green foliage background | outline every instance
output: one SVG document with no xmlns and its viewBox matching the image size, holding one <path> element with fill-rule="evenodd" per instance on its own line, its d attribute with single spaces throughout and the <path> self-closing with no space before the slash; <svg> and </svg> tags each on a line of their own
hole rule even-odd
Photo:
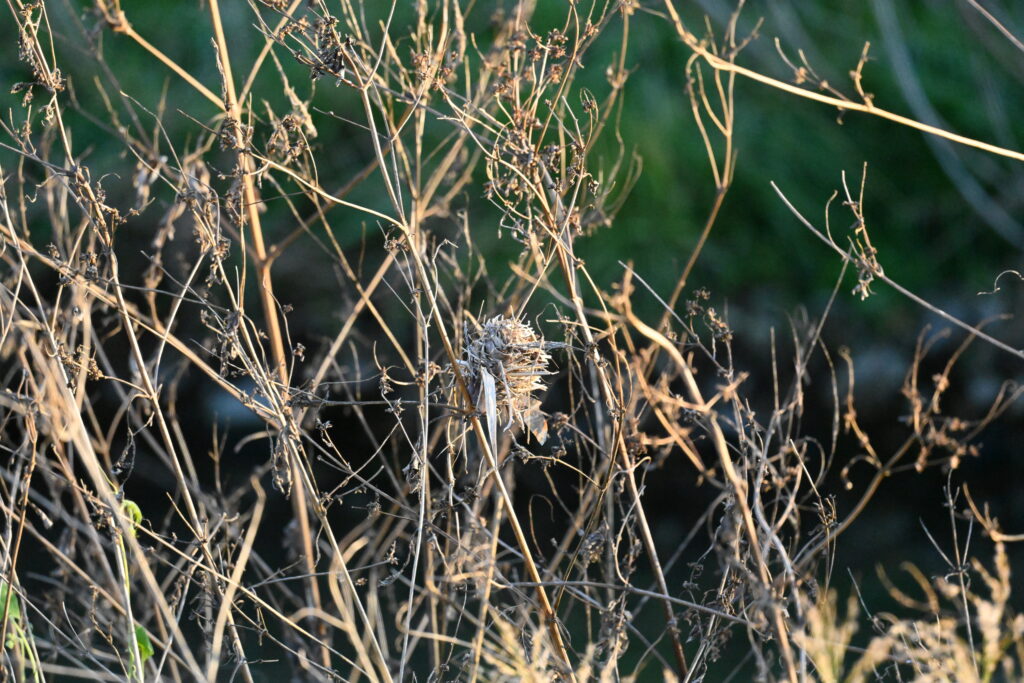
<svg viewBox="0 0 1024 683">
<path fill-rule="evenodd" d="M 737 173 L 722 212 L 690 283 L 710 290 L 717 305 L 728 313 L 747 365 L 765 372 L 771 356 L 765 343 L 773 326 L 785 337 L 788 316 L 800 305 L 816 316 L 822 311 L 840 272 L 840 261 L 794 219 L 769 185 L 773 180 L 807 217 L 822 227 L 824 206 L 846 172 L 855 186 L 865 163 L 868 169 L 865 209 L 872 238 L 888 276 L 972 324 L 995 312 L 1020 312 L 1021 284 L 1007 277 L 996 295 L 979 297 L 1002 271 L 1021 268 L 1024 165 L 927 137 L 887 121 L 857 114 L 838 117 L 835 110 L 740 77 L 737 82 Z M 742 65 L 782 80 L 792 79 L 772 45 L 776 37 L 791 59 L 802 49 L 813 68 L 839 90 L 854 95 L 848 72 L 855 67 L 866 41 L 872 44 L 864 84 L 880 108 L 918 118 L 897 75 L 904 51 L 939 120 L 929 123 L 1013 149 L 1021 149 L 1024 136 L 1024 52 L 1017 51 L 964 2 L 927 1 L 892 4 L 901 37 L 886 29 L 876 2 L 754 0 L 747 5 L 741 23 L 749 30 L 763 17 L 758 40 L 739 58 Z M 698 238 L 715 193 L 707 159 L 683 89 L 688 52 L 657 13 L 661 3 L 643 3 L 635 15 L 626 63 L 632 70 L 619 119 L 624 153 L 642 159 L 642 173 L 613 225 L 580 242 L 579 253 L 602 286 L 621 279 L 625 260 L 658 292 L 669 293 Z M 898 411 L 899 385 L 921 328 L 935 319 L 879 285 L 875 296 L 862 303 L 849 293 L 855 281 L 849 272 L 824 335 L 829 345 L 850 345 L 866 373 L 858 377 L 884 429 Z M 129 40 L 94 30 L 99 24 L 84 2 L 74 11 L 86 33 L 99 41 L 146 126 L 155 125 L 148 113 L 167 103 L 160 122 L 177 145 L 200 123 L 180 113 L 215 112 L 184 83 Z M 204 10 L 195 3 L 172 0 L 138 0 L 124 5 L 135 28 L 213 90 L 218 78 Z M 321 126 L 315 145 L 330 152 L 339 177 L 347 177 L 373 158 L 365 133 L 343 119 L 359 119 L 359 103 L 351 93 L 321 82 L 313 106 L 338 115 L 334 124 Z M 848 544 L 877 543 L 875 561 L 904 550 L 908 538 L 926 548 L 915 525 L 917 502 L 941 508 L 940 492 L 907 490 Z M 124 168 L 119 150 L 106 143 L 111 133 L 90 64 L 80 60 L 81 69 L 67 74 L 82 111 L 94 117 L 75 147 L 87 151 L 94 179 L 106 169 Z M 1003 433 L 991 438 L 981 484 L 1009 520 L 1024 513 L 1024 502 L 1011 491 L 1018 465 L 1019 410 Z M 310 274 L 302 258 L 292 258 L 277 267 L 283 302 L 299 303 L 291 321 L 301 337 L 302 321 L 335 314 L 334 286 L 322 287 L 332 273 Z M 975 411 L 986 402 L 992 381 L 1021 375 L 1020 368 L 990 349 L 978 349 L 964 370 L 970 381 L 955 400 Z M 939 159 L 944 153 L 968 171 L 985 195 L 982 203 L 1005 214 L 1019 234 L 1009 240 L 997 233 L 965 199 Z M 258 49 L 247 5 L 225 6 L 235 63 L 250 64 Z M 520 246 L 477 219 L 474 236 L 492 271 L 501 275 Z M 609 31 L 592 51 L 578 83 L 597 92 L 606 88 L 605 68 L 616 56 L 615 31 Z M 9 86 L 29 76 L 13 55 L 17 38 L 9 22 L 0 24 L 0 83 Z M 353 248 L 365 238 L 379 248 L 374 226 L 338 219 L 339 242 Z M 719 26 L 733 4 L 718 0 L 687 4 L 686 19 L 695 26 L 706 11 Z M 55 46 L 59 65 L 74 64 L 79 28 L 70 22 L 53 28 L 68 40 Z M 536 26 L 561 24 L 567 4 L 561 0 L 540 0 Z M 278 75 L 268 66 L 255 87 L 256 97 L 281 103 Z M 145 250 L 153 220 L 145 214 L 121 228 Z M 998 14 L 1008 26 L 1024 28 L 1024 4 L 1006 2 Z M 991 328 L 999 338 L 1024 341 L 1024 327 L 1008 321 Z M 611 135 L 595 153 L 610 167 L 619 151 Z M 842 234 L 851 221 L 838 201 L 833 208 L 833 232 Z M 283 66 L 298 88 L 309 87 L 302 67 L 288 61 Z M 357 202 L 383 204 L 370 182 L 358 192 Z M 128 183 L 104 182 L 115 203 L 131 203 L 130 195 L 115 196 Z M 3 110 L 20 107 L 18 94 L 0 97 Z M 487 216 L 482 196 L 469 196 L 465 202 Z M 652 313 L 658 311 L 653 298 L 639 297 Z M 883 522 L 889 531 L 880 541 L 873 536 Z M 489 0 L 495 12 L 513 3 Z M 675 503 L 666 489 L 663 510 Z M 369 8 L 384 13 L 386 2 Z M 267 209 L 286 216 L 283 206 Z"/>
<path fill-rule="evenodd" d="M 1020 244 L 1002 238 L 967 204 L 936 158 L 936 148 L 945 147 L 973 170 L 989 199 L 1016 221 L 1020 215 L 1024 185 L 1020 165 L 942 142 L 886 121 L 855 114 L 838 117 L 833 108 L 787 95 L 741 77 L 737 84 L 736 182 L 692 281 L 709 288 L 717 296 L 777 315 L 826 296 L 838 273 L 838 262 L 795 222 L 768 184 L 774 180 L 800 210 L 820 224 L 824 205 L 845 170 L 854 183 L 868 164 L 866 211 L 885 272 L 912 289 L 968 302 L 1003 270 L 1019 266 Z M 619 119 L 625 151 L 642 159 L 643 171 L 612 229 L 599 231 L 584 247 L 587 264 L 600 282 L 622 277 L 618 260 L 627 259 L 660 292 L 672 286 L 704 223 L 714 190 L 705 154 L 683 91 L 686 51 L 657 12 L 659 4 L 644 3 L 634 16 L 626 64 L 632 69 Z M 897 3 L 894 11 L 917 78 L 947 129 L 1016 149 L 1024 103 L 1020 95 L 1024 66 L 1019 53 L 963 2 Z M 879 107 L 914 116 L 893 70 L 894 43 L 885 37 L 872 3 L 814 2 L 749 2 L 741 21 L 748 29 L 763 18 L 758 40 L 744 53 L 741 64 L 783 80 L 793 80 L 772 45 L 776 37 L 792 60 L 801 49 L 815 70 L 838 89 L 853 95 L 848 72 L 855 67 L 865 41 L 872 43 L 864 84 Z M 99 33 L 97 20 L 82 3 L 78 14 L 82 27 L 103 42 L 108 64 L 115 65 L 122 90 L 152 112 L 166 93 L 167 110 L 161 121 L 171 139 L 179 142 L 196 123 L 184 116 L 210 109 L 192 89 L 127 39 Z M 199 5 L 172 0 L 149 0 L 124 6 L 132 24 L 162 50 L 215 91 L 218 79 L 213 47 L 205 43 L 207 15 Z M 339 169 L 359 167 L 371 157 L 365 138 L 341 122 L 319 130 L 318 147 L 337 151 Z M 884 291 L 849 314 L 875 329 L 889 329 L 907 319 L 915 329 L 920 318 Z M 226 7 L 228 28 L 241 38 L 230 45 L 239 65 L 249 62 L 258 48 L 248 7 Z M 616 55 L 617 37 L 613 30 L 600 38 L 578 83 L 599 93 L 605 86 L 605 68 Z M 105 115 L 88 62 L 77 60 L 85 68 L 70 74 L 76 98 L 101 121 Z M 344 117 L 358 106 L 350 94 L 321 83 L 314 105 Z M 705 11 L 720 24 L 731 9 L 731 2 L 707 0 L 684 7 L 684 18 L 698 26 Z M 97 123 L 93 139 L 76 141 L 97 167 L 112 149 L 103 143 L 109 133 Z M 557 26 L 564 17 L 564 1 L 539 2 L 535 24 Z M 477 234 L 496 268 L 519 247 Z M 57 26 L 68 42 L 56 46 L 63 64 L 74 64 L 77 26 Z M 7 57 L 0 62 L 0 80 L 9 85 L 28 78 L 23 65 Z M 278 78 L 268 64 L 253 91 L 273 102 Z M 1010 3 L 1000 15 L 1009 26 L 1024 23 L 1024 9 Z M 618 151 L 610 135 L 598 153 L 611 163 Z M 287 61 L 282 65 L 301 88 L 303 68 Z M 2 43 L 15 45 L 12 25 L 0 26 Z M 18 95 L 5 95 L 5 107 L 17 106 Z M 848 224 L 848 216 L 837 210 L 836 225 Z M 361 239 L 361 231 L 355 230 L 343 243 Z M 131 228 L 144 231 L 146 222 L 138 220 Z M 512 4 L 492 2 L 495 12 Z"/>
</svg>

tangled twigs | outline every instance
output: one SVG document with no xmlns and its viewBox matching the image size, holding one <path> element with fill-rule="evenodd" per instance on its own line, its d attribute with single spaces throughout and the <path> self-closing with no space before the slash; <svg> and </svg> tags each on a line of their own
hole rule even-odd
<svg viewBox="0 0 1024 683">
<path fill-rule="evenodd" d="M 866 46 L 850 76 L 849 98 L 812 68 L 804 50 L 783 59 L 799 83 L 783 84 L 736 65 L 772 21 L 740 22 L 739 9 L 698 37 L 688 32 L 673 9 L 635 2 L 272 0 L 176 3 L 173 19 L 158 4 L 95 0 L 84 14 L 68 3 L 12 1 L 0 74 L 24 73 L 0 130 L 0 674 L 33 683 L 56 677 L 126 680 L 496 681 L 739 680 L 995 679 L 1018 680 L 1024 663 L 1024 630 L 1011 599 L 1009 535 L 997 523 L 1000 501 L 958 503 L 952 478 L 987 456 L 982 435 L 1024 392 L 990 362 L 978 373 L 976 340 L 1013 352 L 1002 314 L 998 334 L 930 308 L 952 326 L 884 346 L 914 354 L 884 423 L 856 400 L 866 390 L 881 405 L 871 373 L 854 381 L 863 335 L 844 335 L 852 314 L 843 298 L 895 284 L 893 236 L 869 234 L 866 182 L 833 195 L 853 218 L 848 231 L 814 231 L 843 261 L 825 308 L 808 284 L 781 334 L 759 289 L 714 291 L 714 274 L 734 283 L 768 275 L 775 253 L 732 277 L 731 247 L 775 249 L 756 230 L 724 250 L 715 227 L 735 218 L 734 179 L 750 182 L 736 150 L 753 150 L 736 86 L 751 77 L 796 96 L 899 121 L 872 101 Z M 892 482 L 920 481 L 943 469 L 953 548 L 927 530 L 947 572 L 935 580 L 911 570 L 912 591 L 879 578 L 904 613 L 890 615 L 871 590 L 850 604 L 839 551 Z M 675 144 L 676 123 L 694 139 L 677 158 L 711 179 L 702 191 L 680 173 L 647 184 L 682 206 L 703 195 L 707 209 L 662 216 L 655 202 L 631 197 L 644 147 Z M 650 37 L 673 27 L 689 57 L 655 70 Z M 971 533 L 981 525 L 995 552 L 980 562 Z M 999 386 L 983 406 L 974 397 Z"/>
<path fill-rule="evenodd" d="M 679 37 L 710 66 L 716 70 L 738 74 L 790 94 L 829 105 L 843 111 L 852 111 L 867 114 L 888 120 L 903 126 L 1000 156 L 1024 162 L 1024 152 L 1009 149 L 952 132 L 877 107 L 870 101 L 863 103 L 827 95 L 790 84 L 738 65 L 709 51 L 697 37 L 686 29 L 675 8 L 672 0 L 664 0 L 664 4 Z"/>
</svg>

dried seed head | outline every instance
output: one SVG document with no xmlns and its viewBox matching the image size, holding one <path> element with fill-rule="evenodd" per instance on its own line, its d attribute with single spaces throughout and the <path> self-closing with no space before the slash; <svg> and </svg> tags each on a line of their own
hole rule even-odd
<svg viewBox="0 0 1024 683">
<path fill-rule="evenodd" d="M 484 409 L 483 394 L 486 374 L 493 378 L 495 390 L 495 406 L 501 421 L 511 427 L 512 421 L 526 427 L 539 402 L 532 395 L 546 387 L 542 377 L 552 374 L 547 368 L 551 359 L 545 348 L 546 344 L 528 324 L 509 317 L 497 316 L 485 322 L 468 341 L 461 366 L 471 394 L 480 409 Z"/>
</svg>

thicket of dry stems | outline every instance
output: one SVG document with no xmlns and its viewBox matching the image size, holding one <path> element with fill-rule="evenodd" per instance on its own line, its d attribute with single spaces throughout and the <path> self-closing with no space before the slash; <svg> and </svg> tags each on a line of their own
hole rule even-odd
<svg viewBox="0 0 1024 683">
<path fill-rule="evenodd" d="M 226 36 L 220 2 L 206 0 L 204 24 L 221 82 L 205 84 L 160 51 L 161 38 L 133 25 L 131 4 L 97 0 L 80 16 L 61 3 L 7 0 L 28 81 L 15 86 L 20 105 L 4 114 L 0 206 L 3 478 L 2 591 L 4 673 L 21 681 L 87 673 L 106 680 L 259 680 L 270 672 L 315 680 L 616 680 L 645 675 L 693 681 L 741 670 L 765 680 L 984 680 L 1024 676 L 1024 620 L 1011 609 L 1004 532 L 964 491 L 948 491 L 953 532 L 987 532 L 995 554 L 967 559 L 956 537 L 949 576 L 937 582 L 917 576 L 922 599 L 892 590 L 920 618 L 859 617 L 858 602 L 830 587 L 834 549 L 889 475 L 907 468 L 952 467 L 977 453 L 977 435 L 1021 393 L 1006 383 L 987 414 L 960 419 L 942 412 L 952 366 L 973 340 L 999 341 L 968 325 L 964 343 L 934 378 L 919 371 L 934 338 L 924 334 L 905 385 L 910 414 L 903 446 L 880 453 L 858 423 L 851 356 L 820 342 L 828 310 L 794 323 L 766 397 L 746 394 L 747 373 L 732 364 L 732 333 L 713 295 L 688 281 L 734 176 L 734 81 L 746 76 L 837 108 L 878 116 L 1018 160 L 1021 155 L 909 121 L 875 106 L 856 67 L 848 96 L 795 63 L 793 84 L 773 80 L 736 63 L 754 33 L 739 34 L 738 10 L 724 27 L 687 26 L 671 3 L 565 2 L 562 26 L 538 28 L 528 0 L 497 13 L 485 3 L 438 0 L 378 7 L 352 2 L 259 0 Z M 596 159 L 598 139 L 616 135 L 620 99 L 630 74 L 629 39 L 636 13 L 652 14 L 692 51 L 677 73 L 707 151 L 716 191 L 705 225 L 673 292 L 655 293 L 626 265 L 618 282 L 594 282 L 575 244 L 610 228 L 638 169 L 630 157 Z M 234 457 L 182 420 L 175 396 L 186 381 L 192 395 L 225 393 L 264 423 L 241 441 L 264 445 L 261 463 Z M 688 463 L 679 502 L 698 487 L 715 493 L 696 530 L 678 538 L 654 537 L 644 484 L 678 459 Z M 103 42 L 130 41 L 148 54 L 153 71 L 199 93 L 201 105 L 184 112 L 166 101 L 153 108 L 120 91 L 117 67 L 103 59 Z M 865 226 L 863 186 L 851 190 L 843 179 L 841 228 L 807 224 L 853 268 L 862 298 L 885 276 Z M 277 273 L 305 242 L 303 271 L 337 292 L 337 309 L 300 340 L 290 333 L 289 282 Z M 325 126 L 345 126 L 372 148 L 372 162 L 347 178 L 327 174 L 334 151 L 316 143 Z M 57 58 L 69 44 L 94 67 L 107 102 L 107 112 L 82 111 Z M 835 403 L 831 434 L 802 432 L 812 364 Z M 497 230 L 522 245 L 507 281 L 492 278 L 477 242 Z M 77 127 L 99 125 L 120 154 L 116 176 L 91 170 Z M 838 512 L 829 491 L 855 467 L 872 474 L 853 509 Z M 363 118 L 343 120 L 317 107 L 317 92 L 344 90 Z M 523 475 L 549 482 L 543 502 L 516 498 Z M 591 63 L 588 51 L 597 40 L 618 42 L 612 64 Z M 167 499 L 132 497 L 139 477 L 164 483 Z M 645 320 L 633 310 L 638 297 L 660 301 L 661 316 Z M 583 68 L 608 76 L 600 92 L 576 85 Z M 231 49 L 245 40 L 261 44 L 257 60 L 242 63 Z M 189 118 L 189 135 L 173 140 L 160 122 Z M 267 512 L 285 498 L 292 514 L 285 522 Z M 361 223 L 366 237 L 358 245 L 341 232 Z M 135 262 L 142 242 L 146 268 L 121 268 L 118 261 Z M 77 36 L 52 30 L 56 12 Z"/>
</svg>

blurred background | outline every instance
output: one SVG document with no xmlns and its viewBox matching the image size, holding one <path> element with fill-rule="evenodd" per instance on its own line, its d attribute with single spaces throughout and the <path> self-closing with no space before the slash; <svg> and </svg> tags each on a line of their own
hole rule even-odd
<svg viewBox="0 0 1024 683">
<path fill-rule="evenodd" d="M 853 189 L 867 167 L 863 210 L 885 274 L 938 307 L 973 325 L 997 315 L 1021 313 L 1024 282 L 1009 272 L 1024 269 L 1024 164 L 931 137 L 879 118 L 836 110 L 741 77 L 736 81 L 736 178 L 687 288 L 704 287 L 734 332 L 735 363 L 769 399 L 773 329 L 781 358 L 791 354 L 790 321 L 821 318 L 841 274 L 841 260 L 795 219 L 771 187 L 772 181 L 807 218 L 823 229 L 826 204 L 846 173 Z M 751 0 L 740 15 L 740 34 L 760 28 L 738 64 L 789 83 L 794 77 L 778 50 L 797 63 L 800 51 L 820 79 L 855 99 L 851 73 L 870 42 L 863 83 L 878 107 L 1013 150 L 1024 149 L 1024 47 L 1003 35 L 977 6 L 981 5 L 1015 36 L 1024 37 L 1024 4 L 1005 0 L 919 0 L 915 2 L 818 0 Z M 622 144 L 609 134 L 594 155 L 610 168 L 620 154 L 638 159 L 642 169 L 613 224 L 579 241 L 577 250 L 598 285 L 609 289 L 624 276 L 623 261 L 663 296 L 669 294 L 700 235 L 716 191 L 685 91 L 684 65 L 690 54 L 661 15 L 662 4 L 645 0 L 636 4 L 625 63 L 631 70 L 618 120 Z M 949 553 L 952 536 L 943 487 L 969 480 L 976 499 L 987 502 L 1009 532 L 1024 532 L 1024 411 L 1015 407 L 983 435 L 978 458 L 969 458 L 955 471 L 903 472 L 884 484 L 875 504 L 839 545 L 835 571 L 837 586 L 857 582 L 873 609 L 889 609 L 874 569 L 911 559 L 927 573 L 940 574 L 948 566 L 927 532 Z M 99 41 L 121 91 L 132 94 L 142 126 L 156 130 L 153 112 L 161 111 L 161 132 L 180 154 L 214 113 L 210 105 L 131 41 L 105 31 L 86 3 L 66 0 L 49 13 L 77 108 L 68 110 L 77 148 L 97 179 L 109 172 L 108 203 L 129 206 L 136 200 L 122 177 L 134 162 L 110 142 L 111 128 L 105 98 L 115 98 L 105 65 L 81 58 L 83 40 Z M 856 368 L 859 417 L 882 452 L 906 438 L 906 402 L 900 391 L 921 333 L 938 334 L 949 325 L 879 282 L 865 301 L 852 293 L 856 274 L 846 272 L 822 334 L 829 349 L 848 348 Z M 291 304 L 290 334 L 316 357 L 353 301 L 340 276 L 310 240 L 300 239 L 274 268 L 282 304 Z M 204 7 L 176 0 L 125 1 L 124 8 L 136 30 L 214 90 L 219 80 Z M 373 158 L 367 134 L 345 120 L 360 120 L 361 103 L 349 90 L 318 82 L 312 105 L 326 115 L 317 117 L 321 179 L 348 178 Z M 202 383 L 185 381 L 177 396 L 199 443 L 213 449 L 214 426 L 226 454 L 222 467 L 244 477 L 267 449 L 233 448 L 256 425 L 242 408 Z M 977 341 L 957 366 L 944 408 L 947 413 L 973 419 L 983 415 L 1004 381 L 1022 379 L 1022 360 Z M 660 538 L 678 537 L 692 527 L 706 500 L 681 500 L 677 492 L 695 478 L 681 462 L 649 484 L 645 495 Z M 472 215 L 475 242 L 494 278 L 504 279 L 521 246 L 487 223 L 494 211 L 481 196 L 466 194 L 463 207 Z M 338 242 L 373 269 L 384 251 L 380 228 L 339 214 L 334 216 Z M 260 45 L 245 3 L 224 3 L 232 52 L 239 63 L 251 63 Z M 577 84 L 598 94 L 607 90 L 605 68 L 617 58 L 618 35 L 611 30 L 595 44 Z M 157 209 L 128 220 L 118 239 L 137 240 L 136 263 L 126 249 L 121 271 L 144 270 Z M 825 380 L 812 383 L 806 431 L 826 440 L 832 428 L 832 386 Z M 5 91 L 30 76 L 15 56 L 17 38 L 10 23 L 0 20 L 0 79 Z M 734 1 L 698 0 L 679 8 L 690 27 L 702 26 L 705 14 L 719 32 L 735 7 Z M 1024 346 L 1024 325 L 1015 318 L 992 323 L 986 330 L 1016 348 Z M 562 25 L 566 2 L 538 1 L 534 30 Z M 965 337 L 954 329 L 934 347 L 926 371 L 936 372 Z M 280 98 L 275 69 L 264 69 L 254 88 L 254 100 Z M 492 14 L 511 10 L 511 1 L 485 0 L 473 11 L 482 31 Z M 271 240 L 292 231 L 286 208 L 269 205 Z M 838 199 L 831 208 L 832 232 L 844 234 L 852 218 Z M 636 310 L 650 320 L 661 312 L 656 299 L 638 291 Z M 282 56 L 282 68 L 310 95 L 305 69 Z M 369 205 L 382 204 L 371 183 L 354 198 Z M 837 479 L 835 505 L 848 511 L 857 489 L 846 498 Z M 20 94 L 3 94 L 3 111 L 20 107 Z M 4 171 L 10 173 L 17 158 L 0 149 Z M 837 455 L 841 463 L 858 455 L 854 442 Z M 41 223 L 37 245 L 44 245 L 46 226 Z M 377 333 L 366 320 L 367 339 Z"/>
</svg>

